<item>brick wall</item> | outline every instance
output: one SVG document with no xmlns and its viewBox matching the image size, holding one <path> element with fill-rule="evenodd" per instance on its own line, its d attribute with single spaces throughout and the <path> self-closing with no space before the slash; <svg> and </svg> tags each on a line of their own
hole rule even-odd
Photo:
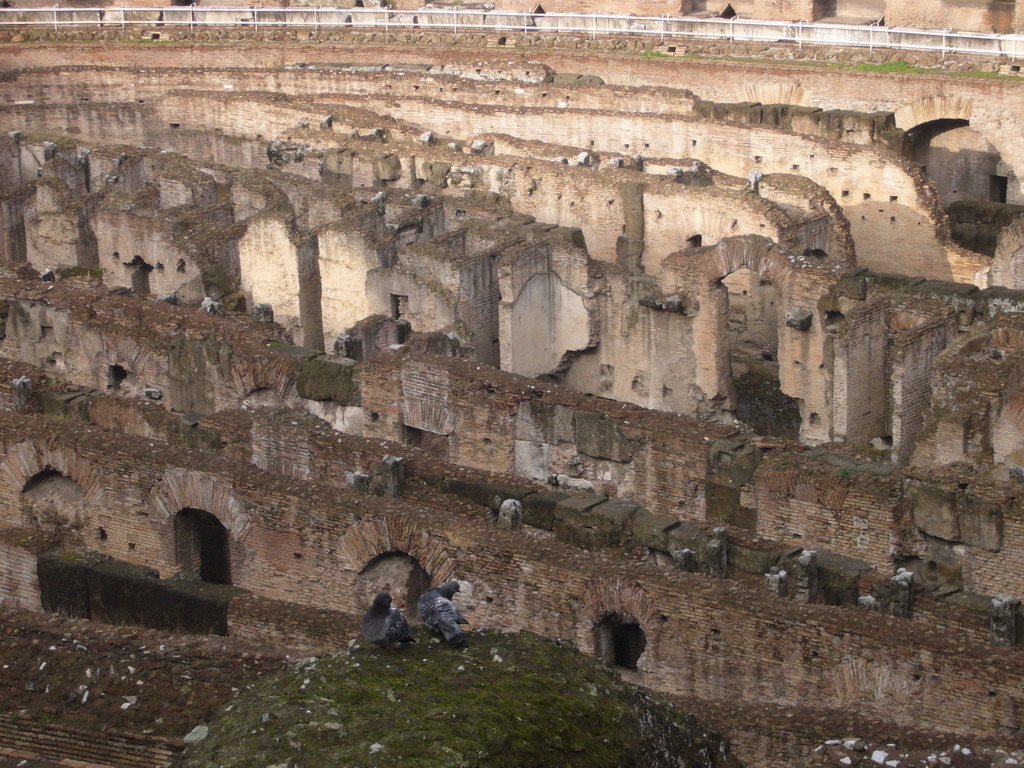
<svg viewBox="0 0 1024 768">
<path fill-rule="evenodd" d="M 836 435 L 850 442 L 863 444 L 890 432 L 886 398 L 888 383 L 886 372 L 886 329 L 887 307 L 881 302 L 864 308 L 854 316 L 848 317 L 846 326 L 833 342 L 835 354 L 835 368 L 833 388 L 833 402 L 836 419 L 835 425 Z"/>
<path fill-rule="evenodd" d="M 759 466 L 752 485 L 743 490 L 742 504 L 757 509 L 757 534 L 765 538 L 795 544 L 811 549 L 822 549 L 871 563 L 883 573 L 891 572 L 896 506 L 901 496 L 902 474 L 892 471 L 883 476 L 868 474 L 840 465 L 811 461 L 795 466 L 784 457 L 771 454 Z"/>
<path fill-rule="evenodd" d="M 84 731 L 53 723 L 43 723 L 2 713 L 0 717 L 0 743 L 10 748 L 112 766 L 116 768 L 157 768 L 165 764 L 180 752 L 180 747 L 165 740 L 133 734 L 108 730 L 100 733 Z"/>
</svg>

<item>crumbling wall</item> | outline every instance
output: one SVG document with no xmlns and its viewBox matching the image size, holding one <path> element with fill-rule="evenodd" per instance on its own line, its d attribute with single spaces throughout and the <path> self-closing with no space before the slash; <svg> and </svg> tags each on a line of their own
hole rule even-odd
<svg viewBox="0 0 1024 768">
<path fill-rule="evenodd" d="M 743 489 L 741 499 L 743 506 L 756 510 L 756 532 L 761 537 L 814 549 L 821 549 L 865 561 L 885 573 L 891 570 L 896 510 L 902 491 L 902 477 L 893 464 L 878 472 L 873 465 L 841 460 L 830 461 L 828 456 L 803 459 L 775 452 L 767 455 L 758 467 L 752 483 Z"/>
<path fill-rule="evenodd" d="M 249 221 L 245 234 L 239 242 L 240 287 L 252 303 L 270 303 L 274 308 L 275 320 L 286 328 L 299 344 L 323 350 L 324 333 L 321 316 L 321 289 L 317 239 L 311 236 L 299 239 L 287 220 L 268 215 Z"/>
<path fill-rule="evenodd" d="M 359 375 L 368 416 L 363 425 L 364 436 L 404 441 L 406 426 L 446 436 L 449 462 L 542 480 L 553 478 L 558 485 L 633 498 L 652 510 L 674 513 L 689 519 L 703 519 L 706 445 L 697 434 L 729 435 L 732 430 L 705 423 L 697 430 L 694 420 L 565 391 L 502 372 L 482 369 L 464 361 L 437 357 L 412 358 L 383 354 L 365 363 Z"/>
<path fill-rule="evenodd" d="M 854 443 L 865 444 L 875 438 L 890 434 L 890 420 L 887 407 L 888 379 L 886 375 L 886 324 L 887 314 L 885 304 L 879 303 L 864 308 L 858 313 L 849 317 L 841 331 L 832 337 L 833 361 L 833 411 L 835 415 L 835 433 L 837 438 Z"/>
</svg>

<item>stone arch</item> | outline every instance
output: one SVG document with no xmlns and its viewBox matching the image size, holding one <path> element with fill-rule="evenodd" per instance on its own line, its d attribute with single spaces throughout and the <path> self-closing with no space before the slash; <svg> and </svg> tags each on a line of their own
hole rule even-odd
<svg viewBox="0 0 1024 768">
<path fill-rule="evenodd" d="M 101 503 L 104 491 L 102 480 L 103 475 L 98 467 L 75 450 L 61 445 L 51 446 L 45 441 L 26 441 L 10 448 L 0 466 L 0 480 L 17 494 L 31 488 L 33 479 L 45 477 L 50 473 L 63 476 L 76 485 L 81 495 L 80 504 L 83 515 Z M 4 521 L 11 525 L 25 525 L 24 510 L 6 510 L 11 517 Z"/>
<path fill-rule="evenodd" d="M 51 469 L 44 469 L 29 479 L 21 493 L 21 502 L 24 524 L 34 530 L 54 531 L 67 528 L 81 529 L 85 523 L 88 516 L 84 504 L 84 495 L 80 486 L 73 480 L 59 471 Z"/>
<path fill-rule="evenodd" d="M 231 370 L 232 380 L 238 403 L 242 403 L 253 394 L 263 390 L 268 390 L 276 396 L 280 404 L 288 404 L 294 398 L 297 379 L 297 371 L 284 356 L 265 357 L 248 356 L 242 359 L 234 358 Z"/>
<path fill-rule="evenodd" d="M 973 100 L 969 98 L 949 96 L 937 96 L 924 98 L 898 108 L 894 113 L 895 123 L 897 127 L 906 131 L 930 122 L 940 120 L 958 120 L 969 121 L 973 110 Z"/>
<path fill-rule="evenodd" d="M 446 541 L 408 518 L 396 516 L 358 521 L 349 527 L 337 544 L 339 553 L 347 563 L 349 570 L 359 573 L 381 556 L 390 553 L 402 553 L 416 560 L 422 569 L 431 576 L 433 584 L 437 585 L 454 578 L 455 562 L 446 549 Z"/>
<path fill-rule="evenodd" d="M 608 665 L 629 670 L 637 671 L 639 661 L 646 649 L 647 644 L 646 633 L 636 618 L 615 612 L 607 615 L 595 624 L 593 631 L 594 635 L 594 655 Z"/>
<path fill-rule="evenodd" d="M 401 550 L 383 553 L 374 558 L 361 569 L 357 581 L 363 603 L 369 605 L 378 591 L 388 591 L 392 596 L 394 605 L 403 609 L 410 618 L 416 615 L 416 608 L 419 597 L 431 587 L 432 580 L 430 574 L 422 565 L 417 558 Z"/>
<path fill-rule="evenodd" d="M 767 378 L 742 382 L 745 413 L 780 413 L 779 419 L 768 420 L 772 431 L 797 434 L 806 442 L 820 442 L 832 436 L 827 389 L 831 386 L 826 358 L 831 350 L 827 347 L 818 303 L 833 281 L 832 270 L 843 261 L 841 257 L 818 258 L 791 251 L 762 236 L 749 235 L 727 238 L 709 248 L 673 253 L 671 269 L 678 288 L 695 294 L 698 311 L 692 322 L 693 344 L 703 351 L 696 359 L 689 411 L 702 418 L 731 420 L 737 416 L 737 384 L 733 377 L 733 361 L 730 308 L 730 287 L 735 290 L 735 281 L 725 282 L 727 277 L 743 270 L 757 276 L 757 285 L 770 282 L 774 305 L 770 312 L 758 309 L 761 324 L 771 321 L 774 331 L 769 339 L 771 353 L 751 367 Z M 747 312 L 763 298 L 759 294 Z"/>
<path fill-rule="evenodd" d="M 577 645 L 615 666 L 642 671 L 654 655 L 651 631 L 658 623 L 659 614 L 653 602 L 639 583 L 594 578 L 586 585 L 580 597 L 581 621 L 577 634 Z M 617 655 L 619 661 L 628 660 L 627 664 L 615 664 Z"/>
<path fill-rule="evenodd" d="M 82 335 L 79 340 L 80 351 L 90 362 L 92 373 L 92 385 L 102 391 L 112 390 L 133 391 L 142 386 L 141 378 L 152 363 L 152 353 L 133 339 L 127 336 L 89 332 Z"/>
<path fill-rule="evenodd" d="M 1007 202 L 1008 180 L 999 150 L 965 118 L 942 118 L 918 124 L 904 134 L 904 143 L 912 159 L 933 183 L 943 203 L 947 207 L 958 201 Z"/>
<path fill-rule="evenodd" d="M 744 85 L 739 101 L 751 102 L 765 104 L 783 104 L 801 106 L 810 106 L 810 97 L 808 93 L 803 87 L 794 84 L 777 82 L 764 82 Z"/>
<path fill-rule="evenodd" d="M 782 290 L 788 286 L 790 277 L 794 270 L 790 260 L 798 257 L 770 240 L 760 236 L 752 235 L 724 239 L 708 251 L 704 251 L 698 260 L 699 274 L 709 282 L 716 283 L 740 269 L 745 268 L 760 274 Z"/>
<path fill-rule="evenodd" d="M 253 523 L 243 505 L 236 497 L 233 484 L 229 478 L 204 472 L 185 469 L 173 469 L 166 472 L 150 493 L 150 507 L 156 520 L 166 523 L 170 522 L 181 510 L 188 509 L 202 510 L 216 517 L 236 541 L 243 541 L 251 531 Z"/>
</svg>

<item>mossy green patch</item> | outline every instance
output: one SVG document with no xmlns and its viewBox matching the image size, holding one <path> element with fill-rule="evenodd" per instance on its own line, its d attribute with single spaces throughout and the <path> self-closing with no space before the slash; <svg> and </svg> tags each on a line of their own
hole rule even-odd
<svg viewBox="0 0 1024 768">
<path fill-rule="evenodd" d="M 669 767 L 684 764 L 695 767 L 739 765 L 715 734 L 709 734 L 691 717 L 621 682 L 611 670 L 565 645 L 527 634 L 475 633 L 468 648 L 456 649 L 421 636 L 419 644 L 391 652 L 356 641 L 347 651 L 302 662 L 292 671 L 263 681 L 244 692 L 209 727 L 209 737 L 187 749 L 179 765 L 185 768 L 294 764 L 309 768 L 386 768 L 397 765 L 406 768 L 520 768 L 558 766 L 569 768 Z"/>
</svg>

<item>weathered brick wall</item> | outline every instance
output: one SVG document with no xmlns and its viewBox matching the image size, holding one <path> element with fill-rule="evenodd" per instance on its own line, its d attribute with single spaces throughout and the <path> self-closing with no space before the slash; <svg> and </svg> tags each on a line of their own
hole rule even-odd
<svg viewBox="0 0 1024 768">
<path fill-rule="evenodd" d="M 940 0 L 929 0 L 922 2 L 910 0 L 885 0 L 885 19 L 887 25 L 928 29 L 949 29 L 982 32 L 996 32 L 1005 33 L 1013 31 L 1013 25 L 1016 2 L 1002 0 L 977 0 L 967 3 L 957 3 Z"/>
<path fill-rule="evenodd" d="M 22 608 L 32 610 L 40 610 L 40 593 L 39 582 L 36 571 L 36 556 L 30 549 L 26 549 L 25 537 L 17 531 L 6 531 L 6 536 L 1 533 L 0 546 L 0 604 L 6 607 Z"/>
<path fill-rule="evenodd" d="M 636 617 L 648 635 L 647 649 L 640 661 L 641 680 L 657 688 L 712 699 L 792 703 L 810 696 L 827 707 L 857 706 L 896 723 L 1004 738 L 1021 726 L 1008 703 L 1024 671 L 1020 650 L 978 649 L 965 656 L 956 642 L 926 627 L 882 616 L 754 598 L 748 589 L 675 570 L 628 562 L 609 552 L 583 553 L 549 541 L 541 545 L 516 533 L 499 531 L 450 506 L 444 513 L 332 490 L 323 495 L 316 486 L 237 472 L 212 457 L 163 452 L 126 440 L 132 458 L 90 448 L 88 434 L 64 429 L 59 440 L 75 442 L 75 455 L 107 466 L 106 514 L 128 527 L 152 527 L 152 498 L 137 493 L 129 510 L 112 510 L 108 502 L 131 495 L 129 484 L 150 488 L 157 474 L 179 460 L 202 461 L 205 481 L 180 486 L 174 504 L 206 505 L 223 515 L 235 534 L 239 582 L 263 597 L 314 607 L 329 604 L 354 614 L 363 608 L 350 600 L 358 569 L 383 552 L 399 550 L 415 555 L 437 581 L 456 574 L 464 581 L 463 606 L 474 625 L 523 629 L 571 639 L 586 651 L 594 648 L 593 627 L 610 611 Z M 212 503 L 233 494 L 252 525 L 236 528 L 240 513 Z M 160 546 L 148 551 L 139 545 L 131 556 L 160 563 Z M 10 507 L 11 484 L 4 482 L 4 505 Z M 804 658 L 809 648 L 817 654 L 813 663 Z M 148 509 L 149 524 L 137 513 Z"/>
<path fill-rule="evenodd" d="M 945 318 L 927 323 L 904 333 L 894 341 L 890 351 L 891 403 L 892 433 L 894 457 L 902 461 L 909 459 L 931 398 L 930 378 L 933 362 L 953 337 L 956 327 L 955 315 L 949 312 Z"/>
<path fill-rule="evenodd" d="M 360 374 L 364 394 L 363 405 L 372 414 L 364 423 L 365 437 L 403 440 L 406 425 L 448 436 L 448 459 L 455 464 L 545 480 L 552 474 L 579 480 L 577 485 L 616 495 L 631 493 L 634 499 L 654 511 L 673 513 L 690 520 L 703 518 L 707 444 L 703 436 L 725 437 L 732 430 L 684 417 L 592 397 L 449 358 L 382 355 L 364 364 Z"/>
<path fill-rule="evenodd" d="M 961 253 L 952 262 L 945 245 L 947 224 L 941 209 L 930 200 L 931 191 L 915 169 L 873 147 L 823 146 L 819 140 L 765 127 L 713 124 L 680 116 L 662 116 L 569 109 L 515 108 L 476 105 L 472 108 L 448 102 L 389 96 L 386 104 L 373 96 L 352 98 L 375 110 L 392 110 L 399 105 L 403 120 L 430 127 L 457 124 L 468 134 L 499 133 L 614 152 L 639 153 L 649 156 L 693 157 L 710 163 L 718 169 L 742 177 L 754 166 L 771 173 L 798 172 L 820 180 L 844 208 L 864 264 L 889 264 L 889 244 L 896 233 L 906 242 L 914 260 L 904 271 L 942 278 L 973 281 L 983 264 L 960 265 Z M 307 106 L 288 107 L 282 95 L 265 104 L 241 103 L 231 95 L 203 96 L 195 93 L 169 96 L 147 105 L 155 117 L 148 120 L 154 127 L 172 119 L 199 127 L 255 135 L 268 130 L 262 111 L 276 116 L 269 127 L 290 136 L 300 123 L 315 124 Z M 541 219 L 578 227 L 577 213 L 564 214 L 557 210 L 525 210 Z M 591 232 L 587 239 L 593 253 L 605 259 L 614 242 L 614 228 L 602 238 Z M 559 192 L 551 189 L 543 198 L 549 208 Z M 369 185 L 373 177 L 365 177 L 361 183 Z M 100 139 L 99 132 L 85 133 Z M 56 113 L 54 127 L 62 120 Z"/>
<path fill-rule="evenodd" d="M 798 88 L 792 85 L 793 70 L 783 64 L 774 67 L 726 61 L 646 60 L 634 56 L 617 59 L 611 68 L 602 50 L 576 50 L 582 45 L 577 38 L 565 38 L 552 47 L 503 48 L 500 57 L 525 62 L 542 62 L 561 72 L 598 71 L 611 84 L 680 87 L 689 87 L 701 97 L 721 102 L 745 101 L 754 82 L 770 90 L 773 85 L 779 85 L 777 98 L 790 91 L 799 104 L 870 112 L 881 110 L 895 111 L 902 107 L 934 99 L 935 76 L 898 75 L 800 67 Z M 174 50 L 83 46 L 60 50 L 61 61 L 83 64 L 151 66 L 154 54 L 185 66 L 280 66 L 296 58 L 288 43 L 265 43 L 256 50 L 219 45 Z M 973 103 L 972 121 L 998 149 L 1004 161 L 1013 168 L 1021 164 L 1021 151 L 1015 147 L 1020 126 L 1004 116 L 1018 107 L 1024 93 L 1016 81 L 945 77 L 941 81 L 942 92 L 952 99 L 963 97 Z M 302 49 L 304 61 L 338 62 L 341 47 L 345 61 L 374 63 L 380 60 L 375 46 L 352 44 L 353 32 L 325 33 L 336 39 L 332 46 Z M 440 52 L 431 46 L 434 35 L 422 35 L 424 46 L 408 45 L 400 48 L 402 61 L 435 65 L 440 61 L 469 68 L 478 66 L 480 51 L 446 48 Z M 53 66 L 55 53 L 38 44 L 31 49 L 16 45 L 0 52 L 10 67 Z M 691 41 L 674 41 L 677 45 L 734 49 L 740 55 L 792 55 L 783 43 L 770 50 L 740 43 L 696 45 Z M 623 41 L 602 39 L 584 42 L 584 48 L 613 48 Z M 804 49 L 802 55 L 849 56 L 850 51 Z M 1008 193 L 1011 203 L 1019 200 L 1022 193 L 1014 177 Z M 486 36 L 465 36 L 462 42 L 479 45 L 487 43 Z M 939 61 L 938 55 L 914 54 L 927 62 Z M 392 38 L 419 42 L 420 34 Z"/>
<path fill-rule="evenodd" d="M 110 366 L 119 365 L 132 375 L 123 384 L 140 396 L 147 385 L 158 388 L 167 407 L 186 413 L 210 413 L 222 407 L 233 407 L 257 389 L 271 389 L 283 402 L 294 398 L 299 361 L 267 348 L 267 344 L 281 341 L 281 335 L 267 328 L 257 332 L 237 320 L 213 317 L 162 303 L 88 292 L 66 281 L 56 285 L 31 281 L 4 280 L 0 294 L 12 298 L 8 312 L 17 318 L 8 322 L 6 336 L 0 345 L 5 356 L 55 372 L 75 384 L 107 391 L 111 386 Z"/>
<path fill-rule="evenodd" d="M 872 306 L 865 307 L 855 315 L 848 318 L 845 326 L 833 341 L 835 355 L 833 389 L 833 402 L 836 437 L 858 444 L 864 444 L 877 437 L 889 434 L 889 414 L 886 407 L 888 380 L 886 373 L 886 330 L 887 306 L 880 302 Z"/>
<path fill-rule="evenodd" d="M 818 548 L 869 562 L 884 573 L 892 571 L 893 537 L 896 524 L 896 508 L 902 491 L 902 474 L 892 470 L 886 475 L 865 474 L 854 468 L 819 461 L 790 461 L 788 457 L 769 454 L 758 468 L 753 483 L 744 488 L 741 498 L 742 505 L 757 509 L 757 532 L 760 537 L 799 545 L 811 549 Z"/>
<path fill-rule="evenodd" d="M 175 757 L 182 747 L 164 740 L 141 735 L 109 730 L 99 733 L 81 730 L 55 723 L 44 723 L 3 713 L 0 717 L 0 744 L 15 749 L 107 765 L 117 768 L 157 768 Z"/>
</svg>

